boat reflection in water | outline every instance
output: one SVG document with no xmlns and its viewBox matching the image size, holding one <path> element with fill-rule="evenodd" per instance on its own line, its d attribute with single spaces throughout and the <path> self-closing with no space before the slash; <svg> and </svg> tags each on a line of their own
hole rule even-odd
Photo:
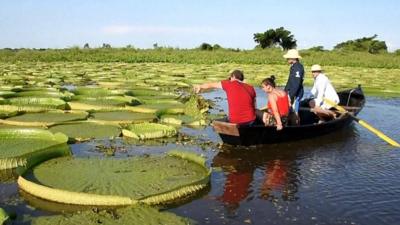
<svg viewBox="0 0 400 225">
<path fill-rule="evenodd" d="M 333 134 L 323 136 L 316 139 L 310 139 L 297 142 L 267 145 L 254 147 L 236 147 L 228 145 L 223 145 L 217 155 L 213 158 L 212 165 L 215 168 L 221 168 L 224 174 L 225 180 L 223 192 L 217 199 L 223 203 L 230 212 L 234 212 L 241 204 L 245 202 L 261 200 L 275 203 L 278 201 L 297 201 L 300 197 L 298 191 L 301 181 L 302 174 L 308 174 L 309 165 L 302 165 L 303 159 L 311 158 L 316 151 L 327 151 L 331 154 L 341 154 L 343 145 L 353 150 L 358 134 L 352 125 L 349 129 L 340 131 Z"/>
<path fill-rule="evenodd" d="M 238 150 L 233 153 L 221 152 L 213 158 L 213 167 L 220 167 L 226 175 L 223 193 L 218 199 L 226 205 L 229 210 L 233 210 L 239 207 L 240 203 L 247 199 L 251 200 L 254 196 L 266 200 L 275 201 L 280 198 L 285 201 L 289 201 L 296 200 L 296 194 L 299 181 L 299 170 L 295 160 L 295 155 L 290 156 L 290 154 L 282 155 L 266 154 L 257 150 L 244 150 L 242 151 Z"/>
</svg>

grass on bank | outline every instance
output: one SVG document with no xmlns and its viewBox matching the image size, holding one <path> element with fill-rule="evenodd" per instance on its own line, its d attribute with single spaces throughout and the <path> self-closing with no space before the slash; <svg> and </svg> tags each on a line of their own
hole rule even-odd
<svg viewBox="0 0 400 225">
<path fill-rule="evenodd" d="M 115 62 L 138 63 L 177 63 L 200 64 L 217 64 L 224 63 L 247 64 L 266 64 L 283 65 L 287 63 L 283 58 L 284 51 L 277 49 L 232 50 L 224 49 L 209 51 L 194 49 L 177 49 L 169 48 L 147 49 L 123 48 L 102 48 L 88 49 L 71 48 L 67 49 L 21 49 L 17 50 L 13 49 L 4 49 L 0 50 L 0 61 L 5 62 L 31 61 L 36 62 L 72 62 L 76 61 L 85 62 Z M 319 64 L 327 66 L 332 66 L 351 67 L 400 69 L 400 55 L 393 53 L 372 54 L 361 52 L 331 51 L 315 51 L 305 50 L 300 52 L 303 57 L 302 62 L 306 65 Z"/>
</svg>

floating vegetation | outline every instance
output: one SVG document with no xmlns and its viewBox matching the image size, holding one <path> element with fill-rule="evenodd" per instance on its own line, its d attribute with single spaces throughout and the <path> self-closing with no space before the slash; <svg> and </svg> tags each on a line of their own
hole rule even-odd
<svg viewBox="0 0 400 225">
<path fill-rule="evenodd" d="M 9 104 L 17 106 L 37 106 L 49 109 L 60 109 L 65 110 L 63 109 L 68 109 L 66 102 L 58 98 L 46 97 L 15 97 L 17 98 L 12 98 L 8 99 Z"/>
<path fill-rule="evenodd" d="M 81 95 L 77 95 L 79 96 L 74 96 L 72 99 L 73 101 L 87 104 L 96 105 L 100 105 L 119 106 L 132 105 L 132 106 L 141 104 L 141 103 L 137 98 L 130 96 L 109 96 L 93 97 Z"/>
<path fill-rule="evenodd" d="M 36 90 L 22 91 L 15 94 L 16 97 L 40 97 L 59 98 L 68 100 L 75 94 L 68 92 L 61 92 L 56 89 L 57 90 L 52 91 L 46 90 Z"/>
<path fill-rule="evenodd" d="M 116 224 L 133 225 L 143 224 L 148 225 L 158 225 L 162 224 L 169 225 L 185 225 L 192 224 L 192 220 L 177 216 L 175 214 L 167 212 L 160 212 L 156 209 L 144 206 L 138 206 L 136 207 L 130 207 L 109 211 L 111 210 L 93 210 L 80 212 L 75 214 L 71 214 L 54 216 L 44 216 L 33 219 L 32 224 L 35 225 L 74 225 L 78 224 L 93 225 L 103 224 L 104 225 L 112 225 Z"/>
<path fill-rule="evenodd" d="M 17 96 L 16 95 L 16 92 L 11 91 L 7 90 L 0 90 L 0 96 L 4 98 L 8 98 Z"/>
<path fill-rule="evenodd" d="M 200 126 L 208 125 L 205 119 L 197 119 L 193 117 L 186 115 L 176 115 L 164 114 L 166 115 L 162 115 L 160 119 L 160 122 L 169 124 L 178 125 Z"/>
<path fill-rule="evenodd" d="M 173 92 L 168 92 L 157 90 L 150 89 L 146 88 L 148 89 L 134 89 L 127 92 L 126 93 L 127 95 L 138 96 L 154 96 L 159 97 L 161 96 L 171 98 L 176 98 L 176 97 L 180 96 Z"/>
<path fill-rule="evenodd" d="M 175 136 L 177 133 L 176 129 L 174 127 L 166 125 L 153 123 L 140 123 L 138 124 L 133 124 L 128 126 L 122 131 L 123 135 L 129 137 L 137 139 L 141 139 L 141 140 L 158 138 L 169 137 Z"/>
<path fill-rule="evenodd" d="M 0 119 L 4 119 L 5 118 L 14 116 L 18 115 L 19 111 L 18 113 L 18 107 L 13 106 L 8 108 L 3 106 L 4 105 L 0 105 Z"/>
<path fill-rule="evenodd" d="M 80 87 L 72 91 L 75 95 L 84 95 L 90 97 L 102 97 L 116 95 L 124 95 L 124 91 L 116 90 L 111 90 L 103 88 L 91 87 Z"/>
<path fill-rule="evenodd" d="M 84 120 L 88 117 L 88 113 L 84 111 L 47 111 L 49 112 L 32 113 L 28 113 L 21 115 L 9 118 L 5 120 L 0 120 L 0 123 L 11 125 L 22 126 L 50 126 L 59 123 L 70 121 Z"/>
<path fill-rule="evenodd" d="M 121 129 L 119 126 L 110 124 L 105 124 L 98 122 L 93 122 L 85 121 L 83 122 L 73 122 L 56 125 L 49 128 L 50 131 L 55 132 L 60 132 L 65 134 L 69 137 L 71 141 L 83 141 L 91 139 L 98 139 L 118 137 L 121 133 Z"/>
<path fill-rule="evenodd" d="M 178 151 L 171 151 L 167 156 L 148 156 L 132 157 L 127 159 L 97 158 L 79 158 L 65 157 L 46 161 L 31 170 L 33 171 L 18 179 L 18 183 L 21 189 L 34 196 L 48 200 L 67 204 L 100 206 L 113 205 L 129 205 L 141 203 L 152 205 L 165 204 L 197 192 L 206 186 L 209 181 L 210 172 L 205 166 L 205 159 L 193 153 Z"/>
<path fill-rule="evenodd" d="M 1 208 L 0 209 L 0 224 L 2 224 L 6 221 L 7 221 L 9 217 L 7 213 Z"/>
<path fill-rule="evenodd" d="M 0 130 L 0 170 L 11 169 L 18 167 L 23 167 L 28 168 L 37 163 L 53 157 L 62 156 L 70 154 L 68 146 L 65 144 L 68 138 L 64 134 L 58 133 L 54 134 L 48 131 L 39 129 L 19 128 L 11 129 L 13 128 L 4 128 Z"/>
<path fill-rule="evenodd" d="M 92 114 L 92 119 L 89 120 L 94 121 L 99 121 L 107 123 L 122 124 L 136 123 L 149 122 L 154 122 L 157 118 L 154 113 L 141 113 L 126 111 L 113 111 L 109 112 L 96 112 Z"/>
<path fill-rule="evenodd" d="M 140 203 L 161 204 L 183 198 L 202 189 L 208 184 L 209 172 L 204 165 L 204 159 L 186 153 L 179 156 L 153 156 L 129 157 L 131 153 L 135 154 L 136 146 L 150 146 L 158 151 L 170 143 L 195 146 L 204 149 L 217 149 L 212 142 L 201 136 L 188 136 L 193 131 L 186 129 L 179 133 L 176 128 L 165 124 L 192 126 L 203 125 L 212 119 L 223 116 L 217 112 L 206 113 L 210 107 L 209 102 L 196 95 L 189 95 L 191 85 L 226 79 L 229 69 L 239 68 L 246 72 L 246 82 L 257 86 L 269 74 L 278 74 L 277 85 L 282 86 L 287 81 L 288 67 L 282 59 L 282 51 L 270 53 L 277 58 L 280 65 L 265 62 L 265 51 L 256 52 L 229 53 L 231 59 L 226 59 L 226 51 L 207 53 L 203 51 L 179 52 L 175 55 L 167 51 L 143 52 L 132 58 L 132 49 L 123 56 L 109 55 L 107 49 L 97 49 L 90 53 L 90 58 L 85 61 L 56 62 L 61 55 L 69 61 L 77 51 L 66 50 L 67 56 L 56 51 L 46 52 L 52 56 L 46 59 L 53 62 L 42 62 L 48 55 L 33 51 L 26 54 L 7 53 L 0 64 L 0 118 L 5 124 L 0 124 L 0 181 L 15 182 L 15 176 L 41 162 L 51 158 L 72 154 L 66 142 L 69 136 L 71 141 L 93 139 L 105 139 L 121 136 L 121 126 L 126 126 L 123 134 L 134 138 L 116 139 L 121 145 L 98 140 L 94 154 L 108 157 L 104 159 L 89 159 L 59 158 L 48 161 L 38 166 L 19 180 L 21 189 L 40 198 L 61 202 L 59 212 L 67 208 L 64 204 L 110 205 L 114 206 L 137 204 L 141 207 L 106 211 L 91 211 L 34 219 L 33 224 L 130 224 L 151 224 L 153 220 L 161 224 L 180 224 L 175 220 L 162 220 L 157 210 L 144 208 Z M 353 87 L 355 82 L 361 84 L 366 92 L 376 95 L 400 96 L 400 82 L 394 82 L 400 73 L 399 64 L 392 60 L 387 66 L 398 69 L 370 68 L 354 67 L 361 65 L 349 60 L 339 65 L 349 65 L 353 67 L 337 66 L 337 62 L 331 63 L 331 59 L 318 57 L 317 63 L 321 63 L 336 89 Z M 387 57 L 381 57 L 361 55 L 369 58 L 368 67 L 386 65 Z M 10 124 L 24 126 L 49 126 L 50 130 L 8 128 Z M 149 59 L 154 62 L 165 61 L 170 63 L 99 63 L 103 61 L 119 61 L 125 57 L 128 62 L 141 62 Z M 305 76 L 304 86 L 311 86 L 313 82 L 312 76 Z M 312 60 L 309 55 L 304 63 L 307 74 Z M 193 62 L 198 64 L 176 63 L 172 61 Z M 32 57 L 33 61 L 24 61 L 26 57 Z M 386 74 L 383 79 L 376 74 Z M 50 132 L 61 132 L 67 134 L 54 134 Z M 99 50 L 108 54 L 98 54 Z M 88 62 L 96 58 L 96 63 Z M 75 114 L 75 110 L 83 111 Z"/>
</svg>

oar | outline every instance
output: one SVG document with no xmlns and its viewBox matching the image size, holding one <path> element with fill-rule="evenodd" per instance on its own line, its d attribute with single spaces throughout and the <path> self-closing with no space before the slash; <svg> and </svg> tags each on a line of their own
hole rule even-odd
<svg viewBox="0 0 400 225">
<path fill-rule="evenodd" d="M 400 147 L 400 144 L 395 141 L 380 131 L 373 127 L 365 121 L 360 119 L 356 117 L 350 113 L 345 109 L 337 104 L 331 100 L 326 98 L 324 98 L 324 101 L 330 105 L 331 105 L 343 113 L 347 113 L 349 115 L 358 123 L 362 126 L 370 131 L 385 141 L 393 146 L 398 147 Z"/>
</svg>

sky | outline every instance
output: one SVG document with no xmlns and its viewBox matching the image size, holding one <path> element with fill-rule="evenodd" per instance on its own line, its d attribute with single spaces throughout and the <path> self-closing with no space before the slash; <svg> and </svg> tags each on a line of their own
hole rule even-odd
<svg viewBox="0 0 400 225">
<path fill-rule="evenodd" d="M 253 39 L 254 34 L 281 27 L 291 31 L 297 41 L 298 48 L 303 49 L 315 46 L 322 46 L 326 49 L 331 49 L 338 43 L 349 40 L 377 34 L 379 40 L 385 40 L 390 51 L 400 49 L 400 1 L 394 0 L 382 0 L 378 1 L 366 0 L 247 0 L 129 0 L 0 0 L 0 48 L 65 48 L 77 46 L 82 47 L 86 42 L 92 47 L 100 47 L 103 43 L 107 43 L 114 47 L 123 47 L 129 45 L 140 48 L 152 48 L 155 42 L 160 46 L 186 48 L 194 48 L 205 42 L 231 48 L 250 49 L 254 48 L 256 44 Z"/>
</svg>

